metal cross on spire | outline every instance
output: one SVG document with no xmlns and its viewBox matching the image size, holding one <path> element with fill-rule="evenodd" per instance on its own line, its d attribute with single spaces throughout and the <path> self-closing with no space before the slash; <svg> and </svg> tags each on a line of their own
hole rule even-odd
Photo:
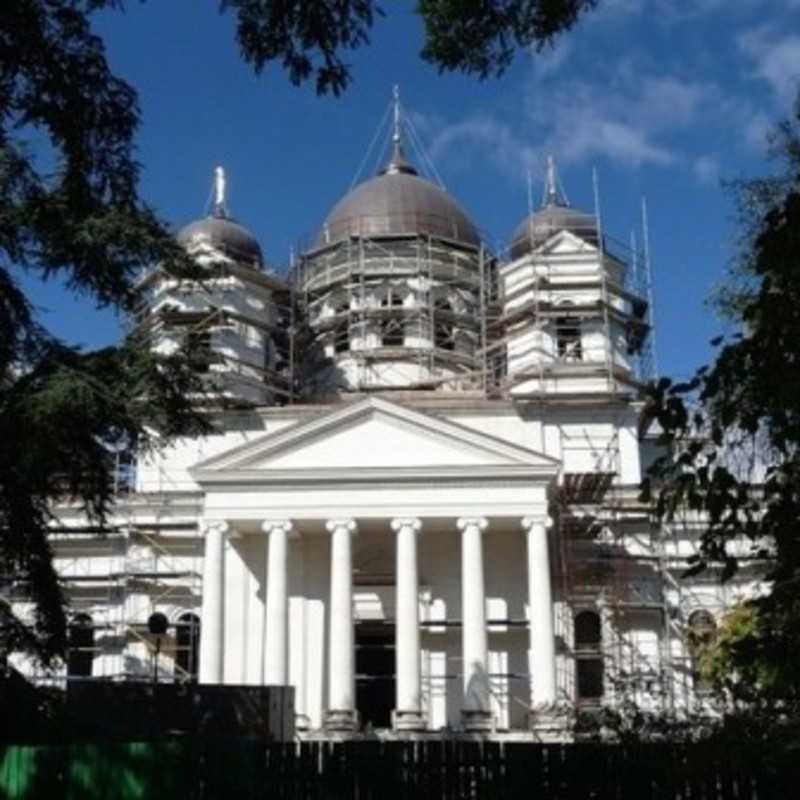
<svg viewBox="0 0 800 800">
<path fill-rule="evenodd" d="M 417 171 L 408 161 L 403 150 L 402 141 L 402 127 L 399 85 L 395 84 L 393 88 L 393 122 L 392 145 L 392 152 L 390 160 L 386 167 L 383 169 L 382 174 L 394 175 L 397 174 L 407 174 L 416 175 Z"/>
<path fill-rule="evenodd" d="M 225 217 L 228 215 L 226 203 L 226 179 L 223 167 L 217 166 L 215 169 L 214 192 L 214 197 L 213 214 L 217 217 Z"/>
<path fill-rule="evenodd" d="M 548 154 L 546 165 L 546 174 L 543 198 L 542 203 L 543 208 L 556 206 L 563 207 L 569 207 L 569 202 L 565 195 L 558 176 L 554 157 Z"/>
<path fill-rule="evenodd" d="M 392 141 L 395 145 L 399 145 L 401 140 L 400 119 L 400 91 L 399 84 L 395 84 L 393 88 L 394 106 L 394 124 Z"/>
</svg>

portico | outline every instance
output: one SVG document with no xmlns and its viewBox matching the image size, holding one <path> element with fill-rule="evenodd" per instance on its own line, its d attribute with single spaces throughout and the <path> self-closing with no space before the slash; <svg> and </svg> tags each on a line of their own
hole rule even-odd
<svg viewBox="0 0 800 800">
<path fill-rule="evenodd" d="M 531 709 L 555 703 L 555 649 L 547 509 L 548 488 L 558 471 L 558 462 L 524 446 L 513 445 L 467 427 L 372 396 L 265 437 L 200 464 L 192 472 L 206 495 L 203 630 L 201 637 L 201 680 L 208 682 L 290 683 L 297 688 L 297 713 L 312 728 L 343 735 L 357 729 L 355 627 L 371 616 L 394 625 L 395 690 L 393 728 L 398 732 L 416 733 L 448 726 L 475 733 L 511 726 L 500 695 L 514 691 Z M 379 583 L 371 607 L 364 602 L 370 580 Z M 510 608 L 516 594 L 527 598 L 526 607 Z M 380 579 L 369 572 L 376 559 L 381 560 Z M 500 690 L 493 684 L 508 685 L 510 674 L 516 686 Z M 499 672 L 498 663 L 517 664 Z M 528 592 L 515 591 L 520 582 Z"/>
</svg>

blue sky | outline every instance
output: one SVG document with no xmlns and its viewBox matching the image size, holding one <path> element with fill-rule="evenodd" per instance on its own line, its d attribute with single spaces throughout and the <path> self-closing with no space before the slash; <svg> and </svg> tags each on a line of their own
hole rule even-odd
<svg viewBox="0 0 800 800">
<path fill-rule="evenodd" d="M 601 0 L 600 7 L 543 54 L 521 52 L 504 77 L 484 82 L 459 75 L 442 75 L 418 58 L 423 31 L 410 2 L 386 3 L 387 17 L 377 22 L 372 45 L 352 55 L 353 83 L 342 98 L 317 98 L 313 85 L 293 88 L 278 65 L 257 77 L 238 57 L 231 17 L 218 15 L 214 2 L 129 2 L 126 13 L 106 12 L 96 18 L 96 30 L 105 38 L 112 67 L 139 90 L 143 121 L 138 140 L 142 195 L 176 228 L 205 213 L 214 165 L 224 164 L 229 176 L 229 204 L 235 217 L 257 234 L 270 264 L 282 270 L 292 248 L 313 235 L 336 200 L 347 191 L 386 110 L 393 83 L 400 83 L 403 101 L 443 181 L 497 248 L 504 246 L 527 209 L 526 173 L 531 170 L 538 200 L 545 155 L 554 153 L 571 204 L 593 210 L 592 169 L 598 170 L 604 228 L 626 242 L 640 222 L 641 197 L 646 196 L 649 210 L 659 365 L 663 373 L 685 376 L 710 356 L 708 342 L 722 327 L 705 305 L 713 286 L 723 280 L 735 250 L 734 203 L 719 181 L 762 174 L 775 167 L 765 161 L 765 135 L 771 124 L 790 114 L 800 67 L 800 34 L 795 33 L 800 0 Z M 92 347 L 116 340 L 120 324 L 109 311 L 97 312 L 51 285 L 33 287 L 46 324 L 68 340 Z"/>
</svg>

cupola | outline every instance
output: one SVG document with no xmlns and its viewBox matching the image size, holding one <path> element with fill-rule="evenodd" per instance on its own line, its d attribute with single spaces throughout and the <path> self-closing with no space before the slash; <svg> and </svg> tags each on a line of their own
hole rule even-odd
<svg viewBox="0 0 800 800">
<path fill-rule="evenodd" d="M 261 248 L 255 236 L 246 228 L 230 217 L 226 203 L 226 184 L 224 170 L 218 166 L 215 171 L 215 199 L 212 213 L 204 218 L 190 223 L 181 229 L 177 235 L 178 242 L 186 247 L 205 244 L 242 264 L 248 265 L 260 270 L 263 265 L 263 256 Z"/>
<path fill-rule="evenodd" d="M 543 201 L 540 209 L 527 217 L 517 226 L 512 237 L 511 258 L 515 260 L 535 250 L 555 234 L 561 231 L 567 231 L 595 246 L 598 241 L 597 223 L 595 216 L 571 207 L 561 186 L 557 173 L 554 158 L 549 156 L 547 162 L 547 169 Z"/>
</svg>

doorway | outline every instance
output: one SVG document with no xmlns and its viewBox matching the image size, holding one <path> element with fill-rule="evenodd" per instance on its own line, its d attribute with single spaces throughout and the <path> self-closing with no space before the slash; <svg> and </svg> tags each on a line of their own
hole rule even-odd
<svg viewBox="0 0 800 800">
<path fill-rule="evenodd" d="M 391 724 L 391 715 L 395 702 L 396 683 L 395 662 L 395 623 L 381 621 L 357 622 L 355 629 L 356 704 L 362 726 L 370 725 L 374 728 L 389 728 Z"/>
</svg>

